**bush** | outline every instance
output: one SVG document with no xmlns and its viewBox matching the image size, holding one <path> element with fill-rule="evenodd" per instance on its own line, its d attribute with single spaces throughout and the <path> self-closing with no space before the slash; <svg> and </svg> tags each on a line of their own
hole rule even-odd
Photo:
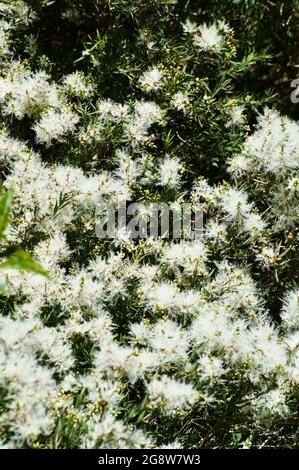
<svg viewBox="0 0 299 470">
<path fill-rule="evenodd" d="M 169 0 L 30 0 L 0 1 L 0 110 L 1 114 L 0 159 L 3 188 L 13 190 L 13 209 L 1 243 L 4 262 L 12 245 L 24 256 L 14 270 L 2 265 L 0 284 L 7 286 L 0 299 L 1 442 L 3 447 L 66 448 L 204 448 L 294 447 L 298 444 L 299 322 L 298 251 L 299 161 L 298 104 L 293 86 L 296 76 L 298 1 L 224 0 L 207 1 Z M 146 220 L 154 203 L 177 209 L 183 204 L 203 210 L 203 237 L 186 232 L 181 240 L 170 236 L 132 238 L 127 228 L 119 228 L 112 238 L 98 238 L 96 228 L 99 214 L 107 205 L 115 211 L 131 202 L 139 203 Z"/>
</svg>

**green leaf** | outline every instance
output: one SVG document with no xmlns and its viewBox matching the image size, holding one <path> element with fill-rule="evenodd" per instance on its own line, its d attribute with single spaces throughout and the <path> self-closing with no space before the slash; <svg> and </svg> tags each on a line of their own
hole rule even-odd
<svg viewBox="0 0 299 470">
<path fill-rule="evenodd" d="M 0 268 L 7 268 L 18 269 L 22 271 L 32 272 L 37 273 L 50 278 L 49 274 L 38 262 L 33 259 L 31 255 L 20 248 L 17 248 L 8 258 L 5 262 L 0 265 Z"/>
<path fill-rule="evenodd" d="M 2 197 L 0 200 L 0 238 L 3 237 L 5 231 L 8 225 L 8 221 L 10 212 L 11 204 L 11 197 L 12 193 L 11 191 L 7 191 Z"/>
<path fill-rule="evenodd" d="M 6 285 L 4 284 L 6 283 L 0 282 L 0 296 L 5 296 L 10 294 L 10 292 Z"/>
</svg>

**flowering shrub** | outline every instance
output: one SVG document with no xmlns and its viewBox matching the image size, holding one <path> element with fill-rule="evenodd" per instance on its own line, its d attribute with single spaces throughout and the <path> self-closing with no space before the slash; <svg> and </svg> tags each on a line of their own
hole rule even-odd
<svg viewBox="0 0 299 470">
<path fill-rule="evenodd" d="M 1 243 L 4 256 L 0 279 L 5 288 L 0 298 L 0 438 L 2 447 L 69 448 L 164 448 L 294 446 L 298 445 L 299 325 L 298 247 L 299 185 L 299 126 L 296 120 L 297 110 L 284 91 L 295 70 L 297 1 L 266 1 L 107 0 L 89 1 L 9 0 L 0 2 L 0 110 L 1 114 L 0 159 L 3 189 L 13 191 L 13 209 Z M 99 239 L 95 232 L 97 207 L 108 203 L 116 209 L 129 200 L 144 204 L 145 210 L 152 203 L 164 203 L 172 207 L 182 203 L 203 208 L 204 237 L 189 236 L 181 240 L 162 237 L 132 239 L 126 229 L 118 229 L 114 238 Z M 19 245 L 34 257 L 14 270 L 5 265 L 7 247 Z"/>
</svg>

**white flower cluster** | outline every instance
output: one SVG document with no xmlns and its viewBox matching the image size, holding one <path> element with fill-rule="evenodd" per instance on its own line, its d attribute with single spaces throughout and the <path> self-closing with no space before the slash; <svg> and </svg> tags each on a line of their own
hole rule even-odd
<svg viewBox="0 0 299 470">
<path fill-rule="evenodd" d="M 184 33 L 192 35 L 193 39 L 194 45 L 200 49 L 205 51 L 220 52 L 221 50 L 224 39 L 224 34 L 228 32 L 229 28 L 224 22 L 220 22 L 210 25 L 204 24 L 197 26 L 193 21 L 187 20 L 183 25 L 183 29 Z"/>
<path fill-rule="evenodd" d="M 178 93 L 175 93 L 171 102 L 172 106 L 179 111 L 181 111 L 185 114 L 190 106 L 190 99 L 187 94 L 185 94 L 181 92 L 176 92 Z"/>
<path fill-rule="evenodd" d="M 208 226 L 208 232 L 212 238 L 217 238 L 220 235 L 224 235 L 227 227 L 233 224 L 237 227 L 240 232 L 249 234 L 252 238 L 261 235 L 266 226 L 266 223 L 257 211 L 252 203 L 248 201 L 248 195 L 241 189 L 224 184 L 220 186 L 210 187 L 205 180 L 201 179 L 194 184 L 192 198 L 195 203 L 202 201 L 206 210 L 213 210 L 217 219 L 221 224 L 215 225 L 215 220 L 210 222 Z M 220 229 L 219 235 L 214 232 Z"/>
<path fill-rule="evenodd" d="M 91 84 L 87 80 L 85 76 L 81 72 L 76 71 L 76 72 L 65 76 L 63 80 L 63 88 L 68 94 L 82 98 L 87 98 L 91 96 L 93 92 L 93 88 Z"/>
<path fill-rule="evenodd" d="M 155 91 L 162 87 L 162 85 L 163 73 L 155 66 L 154 66 L 147 70 L 143 73 L 139 79 L 139 83 L 140 87 L 143 91 L 148 92 Z"/>
<path fill-rule="evenodd" d="M 283 336 L 269 321 L 256 285 L 245 269 L 224 261 L 216 266 L 216 274 L 210 278 L 209 263 L 209 239 L 223 237 L 220 243 L 227 244 L 226 233 L 234 223 L 240 233 L 247 232 L 253 241 L 263 232 L 265 224 L 248 199 L 245 192 L 229 186 L 210 187 L 203 179 L 195 183 L 192 195 L 193 201 L 203 200 L 207 210 L 216 211 L 218 222 L 212 220 L 208 227 L 207 244 L 201 240 L 175 242 L 145 241 L 139 245 L 125 245 L 134 256 L 126 258 L 122 251 L 113 248 L 109 257 L 95 257 L 83 268 L 74 267 L 67 271 L 61 266 L 73 257 L 66 238 L 67 231 L 74 230 L 79 219 L 87 232 L 95 205 L 102 200 L 118 201 L 127 199 L 139 171 L 124 150 L 118 152 L 119 169 L 113 177 L 109 172 L 87 177 L 79 168 L 43 164 L 38 155 L 21 142 L 3 134 L 1 138 L 1 161 L 11 168 L 4 185 L 15 188 L 16 211 L 7 238 L 20 243 L 28 231 L 45 234 L 34 250 L 34 254 L 51 273 L 51 280 L 35 275 L 2 270 L 2 279 L 22 301 L 15 308 L 15 319 L 4 317 L 1 321 L 1 384 L 5 388 L 7 408 L 2 418 L 10 422 L 11 439 L 9 445 L 18 446 L 31 441 L 37 434 L 51 432 L 56 414 L 69 405 L 73 395 L 81 388 L 87 390 L 88 401 L 81 410 L 71 410 L 79 419 L 88 423 L 88 431 L 81 446 L 105 445 L 109 436 L 109 445 L 139 447 L 152 445 L 149 437 L 126 427 L 113 416 L 122 397 L 122 381 L 143 380 L 148 399 L 148 408 L 160 410 L 163 414 L 184 413 L 194 404 L 204 408 L 213 402 L 213 385 L 225 382 L 234 370 L 242 370 L 242 374 L 258 391 L 259 401 L 253 401 L 260 410 L 260 415 L 287 411 L 284 389 L 298 382 L 299 307 L 297 291 L 287 294 L 281 316 L 285 332 Z M 152 315 L 162 317 L 154 322 L 146 320 L 131 324 L 127 345 L 120 344 L 113 332 L 113 310 L 118 298 L 124 299 L 129 296 L 150 319 Z M 72 372 L 75 362 L 72 347 L 74 337 L 89 337 L 95 346 L 88 373 L 76 379 Z M 178 161 L 167 157 L 162 166 L 161 183 L 176 185 Z M 44 326 L 41 319 L 48 309 L 56 311 L 55 326 Z M 270 377 L 275 379 L 277 388 L 271 390 L 273 405 L 269 405 L 267 381 Z M 193 278 L 201 278 L 201 288 L 186 287 Z M 97 416 L 97 402 L 105 409 L 103 418 Z M 58 196 L 69 197 L 68 204 L 58 204 Z M 155 257 L 155 263 L 147 264 L 142 261 L 149 255 Z M 274 253 L 263 250 L 262 257 L 273 259 Z M 134 293 L 129 287 L 133 280 L 139 283 Z M 188 317 L 187 326 L 183 326 L 182 319 Z M 54 372 L 59 373 L 60 379 L 54 379 Z"/>
<path fill-rule="evenodd" d="M 9 35 L 9 31 L 11 28 L 10 24 L 6 21 L 2 20 L 0 20 L 0 57 L 7 55 L 10 53 Z"/>
<path fill-rule="evenodd" d="M 83 75 L 79 73 L 70 74 L 64 78 L 62 85 L 50 82 L 50 78 L 43 70 L 34 72 L 24 66 L 19 62 L 12 61 L 6 64 L 4 77 L 0 77 L 0 102 L 3 114 L 12 115 L 21 120 L 26 116 L 35 120 L 32 127 L 36 135 L 36 141 L 50 146 L 54 140 L 59 140 L 65 135 L 73 132 L 79 120 L 79 117 L 68 101 L 68 95 L 76 95 L 84 98 L 92 95 L 92 88 Z"/>
<path fill-rule="evenodd" d="M 280 114 L 275 110 L 266 108 L 259 118 L 256 131 L 248 137 L 245 143 L 243 152 L 235 157 L 230 161 L 229 170 L 238 181 L 258 181 L 258 184 L 251 184 L 252 188 L 258 191 L 262 190 L 262 196 L 269 209 L 268 217 L 278 228 L 293 227 L 297 224 L 299 215 L 299 194 L 297 189 L 299 165 L 299 124 Z"/>
<path fill-rule="evenodd" d="M 134 149 L 153 140 L 154 135 L 149 134 L 152 124 L 163 124 L 163 119 L 165 114 L 155 102 L 142 100 L 135 102 L 133 106 L 124 105 L 115 102 L 109 99 L 102 99 L 97 102 L 96 109 L 97 115 L 95 120 L 88 123 L 87 127 L 81 131 L 80 138 L 82 143 L 96 143 L 104 140 L 107 129 L 111 129 L 117 128 L 120 134 L 119 141 L 130 145 Z"/>
</svg>

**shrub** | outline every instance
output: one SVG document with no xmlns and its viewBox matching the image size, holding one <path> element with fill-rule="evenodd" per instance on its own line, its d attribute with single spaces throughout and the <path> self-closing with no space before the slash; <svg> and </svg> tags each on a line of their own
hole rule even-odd
<svg viewBox="0 0 299 470">
<path fill-rule="evenodd" d="M 0 248 L 19 245 L 26 250 L 27 267 L 17 262 L 21 270 L 1 269 L 0 276 L 8 291 L 1 294 L 0 337 L 1 442 L 3 447 L 66 448 L 103 448 L 296 447 L 297 439 L 299 365 L 298 212 L 299 193 L 298 108 L 289 98 L 296 69 L 298 2 L 247 0 L 206 1 L 168 0 L 62 0 L 0 1 L 0 110 L 1 114 L 0 161 L 4 188 L 13 188 L 13 210 Z M 146 217 L 152 204 L 166 204 L 173 209 L 183 204 L 203 209 L 204 233 L 201 239 L 191 234 L 180 240 L 165 237 L 132 239 L 129 232 L 120 228 L 112 239 L 96 237 L 97 209 L 108 205 L 116 210 L 131 201 L 141 204 Z"/>
</svg>

